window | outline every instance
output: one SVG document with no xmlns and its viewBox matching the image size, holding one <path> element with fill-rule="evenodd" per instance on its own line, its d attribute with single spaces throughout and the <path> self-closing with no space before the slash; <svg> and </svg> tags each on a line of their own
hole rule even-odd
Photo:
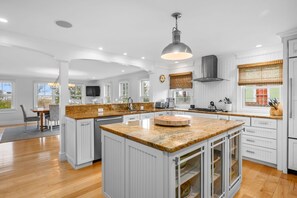
<svg viewBox="0 0 297 198">
<path fill-rule="evenodd" d="M 119 95 L 120 99 L 124 102 L 128 102 L 129 93 L 128 86 L 129 88 L 129 83 L 127 82 L 120 82 L 119 85 Z"/>
<path fill-rule="evenodd" d="M 35 106 L 39 108 L 45 108 L 49 107 L 50 104 L 59 104 L 59 88 L 53 88 L 49 86 L 47 82 L 43 82 L 45 83 L 36 83 L 36 99 Z"/>
<path fill-rule="evenodd" d="M 36 83 L 35 86 L 35 105 L 33 106 L 40 108 L 48 108 L 50 104 L 59 104 L 59 87 L 51 87 L 47 82 L 44 82 L 40 83 Z M 72 104 L 81 104 L 82 102 L 82 85 L 80 84 L 70 84 L 69 89 L 69 94 L 70 98 L 69 103 Z"/>
<path fill-rule="evenodd" d="M 149 80 L 141 80 L 140 83 L 140 97 L 142 102 L 149 102 L 149 94 L 150 84 Z"/>
<path fill-rule="evenodd" d="M 3 110 L 14 109 L 14 83 L 11 81 L 1 81 L 0 79 L 0 110 Z"/>
<path fill-rule="evenodd" d="M 177 106 L 184 105 L 190 105 L 191 103 L 191 99 L 192 91 L 190 90 L 172 90 L 173 92 L 173 96 L 175 99 L 175 103 Z"/>
<path fill-rule="evenodd" d="M 81 104 L 82 102 L 82 85 L 80 84 L 71 84 L 69 84 L 73 86 L 71 86 L 69 86 L 70 98 L 70 104 Z M 74 86 L 72 85 L 76 85 Z"/>
<path fill-rule="evenodd" d="M 255 110 L 263 111 L 263 107 L 269 107 L 268 103 L 270 99 L 276 98 L 281 102 L 281 87 L 283 80 L 282 76 L 283 76 L 283 60 L 274 60 L 274 61 L 255 63 L 250 64 L 238 65 L 238 85 L 241 86 L 241 95 L 239 99 L 240 100 L 239 104 L 243 104 L 238 108 L 247 108 Z"/>
<path fill-rule="evenodd" d="M 111 103 L 111 85 L 112 84 L 108 83 L 104 85 L 104 102 L 107 103 Z"/>
<path fill-rule="evenodd" d="M 266 107 L 270 106 L 268 104 L 269 99 L 277 98 L 280 102 L 281 96 L 281 86 L 272 86 L 266 85 L 268 86 L 244 86 L 242 87 L 243 101 L 243 107 Z"/>
</svg>

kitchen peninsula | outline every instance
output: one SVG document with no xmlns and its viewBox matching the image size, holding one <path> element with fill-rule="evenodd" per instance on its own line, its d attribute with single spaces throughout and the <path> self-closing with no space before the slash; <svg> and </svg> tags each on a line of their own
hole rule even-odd
<svg viewBox="0 0 297 198">
<path fill-rule="evenodd" d="M 103 192 L 106 197 L 119 198 L 136 198 L 140 197 L 144 198 L 201 197 L 220 197 L 224 195 L 231 198 L 239 189 L 241 182 L 241 135 L 243 122 L 190 117 L 192 122 L 189 126 L 181 127 L 167 127 L 159 126 L 154 124 L 154 119 L 147 119 L 101 126 L 102 131 L 103 157 L 102 169 L 103 177 Z"/>
</svg>

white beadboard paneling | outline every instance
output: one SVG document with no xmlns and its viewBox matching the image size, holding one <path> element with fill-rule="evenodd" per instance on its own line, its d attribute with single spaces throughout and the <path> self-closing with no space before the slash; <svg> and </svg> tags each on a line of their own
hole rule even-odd
<svg viewBox="0 0 297 198">
<path fill-rule="evenodd" d="M 126 197 L 133 198 L 160 198 L 164 197 L 163 192 L 163 159 L 163 152 L 132 141 L 126 139 L 126 173 L 125 177 L 126 183 Z"/>
<path fill-rule="evenodd" d="M 94 159 L 94 124 L 93 119 L 88 119 L 84 120 L 78 120 L 77 123 L 77 163 L 80 164 L 81 164 L 93 161 Z"/>
<path fill-rule="evenodd" d="M 103 164 L 102 170 L 103 176 L 103 191 L 106 197 L 117 198 L 124 198 L 125 188 L 124 176 L 125 168 L 124 158 L 125 154 L 124 138 L 112 134 L 105 131 L 102 131 L 103 158 L 102 156 Z"/>
</svg>

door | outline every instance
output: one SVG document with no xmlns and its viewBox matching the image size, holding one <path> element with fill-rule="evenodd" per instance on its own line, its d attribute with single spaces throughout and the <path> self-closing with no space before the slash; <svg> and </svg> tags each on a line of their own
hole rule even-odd
<svg viewBox="0 0 297 198">
<path fill-rule="evenodd" d="M 226 192 L 225 187 L 226 186 L 225 179 L 226 175 L 225 169 L 226 159 L 225 151 L 226 147 L 226 140 L 225 136 L 215 140 L 210 143 L 211 145 L 210 149 L 211 155 L 210 167 L 211 185 L 210 189 L 211 197 L 214 198 L 224 197 L 226 196 Z"/>
<path fill-rule="evenodd" d="M 83 120 L 78 120 L 77 123 L 77 137 L 76 141 L 77 145 L 77 165 L 78 165 L 93 161 L 94 159 L 94 119 L 85 119 Z"/>
<path fill-rule="evenodd" d="M 240 182 L 241 176 L 242 159 L 241 154 L 241 131 L 237 131 L 230 134 L 229 135 L 229 153 L 228 151 L 229 157 L 229 164 L 228 162 L 229 168 L 228 166 L 229 172 L 229 191 L 231 191 L 234 186 L 238 183 Z"/>
<path fill-rule="evenodd" d="M 289 113 L 289 137 L 292 138 L 297 138 L 297 120 L 296 116 L 297 110 L 297 58 L 295 58 L 289 60 Z"/>
<path fill-rule="evenodd" d="M 175 171 L 175 188 L 175 197 L 178 198 L 182 198 L 189 197 L 198 198 L 203 197 L 204 191 L 204 159 L 205 147 L 200 147 L 200 148 L 185 154 L 179 157 L 176 157 L 175 162 L 176 162 Z"/>
<path fill-rule="evenodd" d="M 293 139 L 289 139 L 289 152 L 288 167 L 290 169 L 297 171 L 297 140 Z"/>
</svg>

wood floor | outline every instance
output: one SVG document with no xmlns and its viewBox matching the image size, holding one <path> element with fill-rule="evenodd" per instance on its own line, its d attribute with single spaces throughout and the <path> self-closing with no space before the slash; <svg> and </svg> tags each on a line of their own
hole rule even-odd
<svg viewBox="0 0 297 198">
<path fill-rule="evenodd" d="M 58 158 L 59 146 L 59 136 L 48 137 L 0 144 L 0 198 L 9 197 L 31 197 L 36 197 L 40 198 L 45 197 L 88 197 L 86 198 L 96 197 L 100 198 L 104 196 L 102 194 L 101 171 L 101 163 L 96 163 L 92 166 L 77 170 L 73 170 L 67 162 L 60 162 Z M 286 198 L 297 197 L 297 176 L 293 175 L 286 175 L 272 168 L 247 161 L 243 161 L 243 182 L 240 192 L 237 193 L 236 198 L 275 198 L 282 197 Z"/>
</svg>

